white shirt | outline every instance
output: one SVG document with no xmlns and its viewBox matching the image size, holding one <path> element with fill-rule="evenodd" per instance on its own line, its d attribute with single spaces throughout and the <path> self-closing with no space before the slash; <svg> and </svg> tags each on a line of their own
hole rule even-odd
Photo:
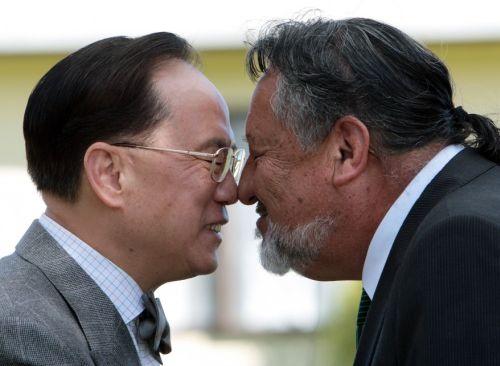
<svg viewBox="0 0 500 366">
<path fill-rule="evenodd" d="M 362 275 L 362 281 L 363 287 L 370 298 L 373 299 L 373 297 L 392 246 L 396 237 L 411 209 L 427 186 L 454 156 L 463 150 L 464 146 L 460 145 L 449 145 L 443 149 L 430 160 L 413 179 L 390 208 L 379 225 L 370 243 L 365 260 Z"/>
<path fill-rule="evenodd" d="M 44 214 L 39 218 L 39 222 L 45 229 L 57 242 L 77 263 L 94 281 L 99 287 L 109 298 L 126 324 L 139 356 L 142 366 L 159 365 L 152 355 L 147 343 L 138 337 L 135 320 L 144 309 L 144 307 L 141 297 L 143 292 L 139 286 L 129 275 L 116 265 L 49 217 Z"/>
</svg>

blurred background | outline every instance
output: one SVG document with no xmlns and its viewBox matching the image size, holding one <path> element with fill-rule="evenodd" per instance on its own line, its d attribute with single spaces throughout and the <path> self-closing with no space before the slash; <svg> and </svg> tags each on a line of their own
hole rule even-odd
<svg viewBox="0 0 500 366">
<path fill-rule="evenodd" d="M 0 257 L 11 253 L 29 224 L 43 212 L 44 205 L 26 173 L 22 129 L 23 112 L 30 92 L 42 75 L 65 55 L 95 40 L 118 35 L 137 36 L 158 31 L 170 31 L 185 37 L 200 51 L 203 71 L 221 91 L 230 106 L 232 124 L 239 143 L 243 146 L 245 117 L 253 86 L 246 76 L 244 67 L 245 41 L 252 40 L 266 21 L 318 15 L 333 18 L 362 16 L 384 21 L 401 29 L 430 47 L 448 66 L 454 79 L 456 102 L 470 112 L 486 114 L 498 122 L 500 110 L 500 8 L 497 1 L 477 0 L 473 2 L 384 0 L 374 1 L 308 1 L 290 0 L 286 2 L 255 1 L 96 1 L 19 1 L 0 4 Z M 266 273 L 259 265 L 254 229 L 256 217 L 254 208 L 236 204 L 230 208 L 230 223 L 223 228 L 224 241 L 219 250 L 220 267 L 215 274 L 164 285 L 158 291 L 172 328 L 173 354 L 164 357 L 164 364 L 182 366 L 189 365 L 290 366 L 351 365 L 354 355 L 355 320 L 360 292 L 359 282 L 318 283 L 292 274 L 279 277 Z"/>
</svg>

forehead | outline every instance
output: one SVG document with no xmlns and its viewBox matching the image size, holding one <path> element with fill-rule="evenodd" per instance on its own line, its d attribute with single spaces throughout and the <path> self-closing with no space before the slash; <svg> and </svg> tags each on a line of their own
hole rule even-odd
<svg viewBox="0 0 500 366">
<path fill-rule="evenodd" d="M 258 82 L 252 97 L 246 125 L 246 133 L 249 143 L 268 143 L 273 144 L 282 139 L 291 137 L 291 134 L 276 117 L 271 107 L 272 99 L 276 90 L 276 84 L 277 78 L 275 74 L 265 74 Z"/>
<path fill-rule="evenodd" d="M 213 84 L 199 71 L 191 65 L 181 61 L 171 61 L 156 72 L 153 78 L 154 85 L 161 102 L 166 104 L 170 113 L 162 131 L 157 131 L 165 136 L 159 136 L 167 138 L 177 145 L 183 144 L 192 148 L 207 144 L 229 146 L 234 140 L 233 132 L 230 127 L 228 106 Z"/>
</svg>

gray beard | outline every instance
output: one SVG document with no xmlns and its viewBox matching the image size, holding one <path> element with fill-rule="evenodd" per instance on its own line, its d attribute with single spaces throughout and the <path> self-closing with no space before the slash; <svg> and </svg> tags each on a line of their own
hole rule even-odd
<svg viewBox="0 0 500 366">
<path fill-rule="evenodd" d="M 255 237 L 263 239 L 260 248 L 260 258 L 262 266 L 268 271 L 279 275 L 283 275 L 291 270 L 300 272 L 310 265 L 319 255 L 322 248 L 326 245 L 328 237 L 334 230 L 334 221 L 332 217 L 319 217 L 308 223 L 292 229 L 288 227 L 279 225 L 274 223 L 267 218 L 268 222 L 268 227 L 264 237 L 257 228 Z"/>
</svg>

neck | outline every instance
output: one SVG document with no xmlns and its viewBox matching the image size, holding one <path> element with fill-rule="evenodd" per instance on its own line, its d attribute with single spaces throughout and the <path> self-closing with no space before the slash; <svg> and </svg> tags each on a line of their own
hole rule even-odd
<svg viewBox="0 0 500 366">
<path fill-rule="evenodd" d="M 416 149 L 406 153 L 381 157 L 371 156 L 365 173 L 346 187 L 338 190 L 339 198 L 332 207 L 332 212 L 336 213 L 336 227 L 329 244 L 325 246 L 319 261 L 304 274 L 308 277 L 319 280 L 360 280 L 368 248 L 377 228 L 389 209 L 416 175 L 444 146 L 443 144 L 433 144 L 420 149 Z M 345 203 L 340 206 L 339 202 Z M 314 269 L 314 273 L 310 270 Z"/>
<path fill-rule="evenodd" d="M 401 154 L 385 156 L 381 159 L 373 156 L 373 163 L 374 171 L 371 179 L 366 181 L 372 188 L 370 199 L 366 199 L 359 203 L 363 206 L 364 215 L 359 213 L 357 218 L 353 212 L 355 222 L 364 222 L 363 226 L 364 230 L 360 230 L 358 241 L 363 244 L 360 249 L 360 258 L 357 265 L 356 272 L 360 279 L 367 251 L 375 232 L 390 208 L 414 178 L 431 159 L 441 150 L 446 146 L 441 143 L 433 143 L 422 148 L 416 149 Z M 361 217 L 364 216 L 365 220 Z"/>
</svg>

